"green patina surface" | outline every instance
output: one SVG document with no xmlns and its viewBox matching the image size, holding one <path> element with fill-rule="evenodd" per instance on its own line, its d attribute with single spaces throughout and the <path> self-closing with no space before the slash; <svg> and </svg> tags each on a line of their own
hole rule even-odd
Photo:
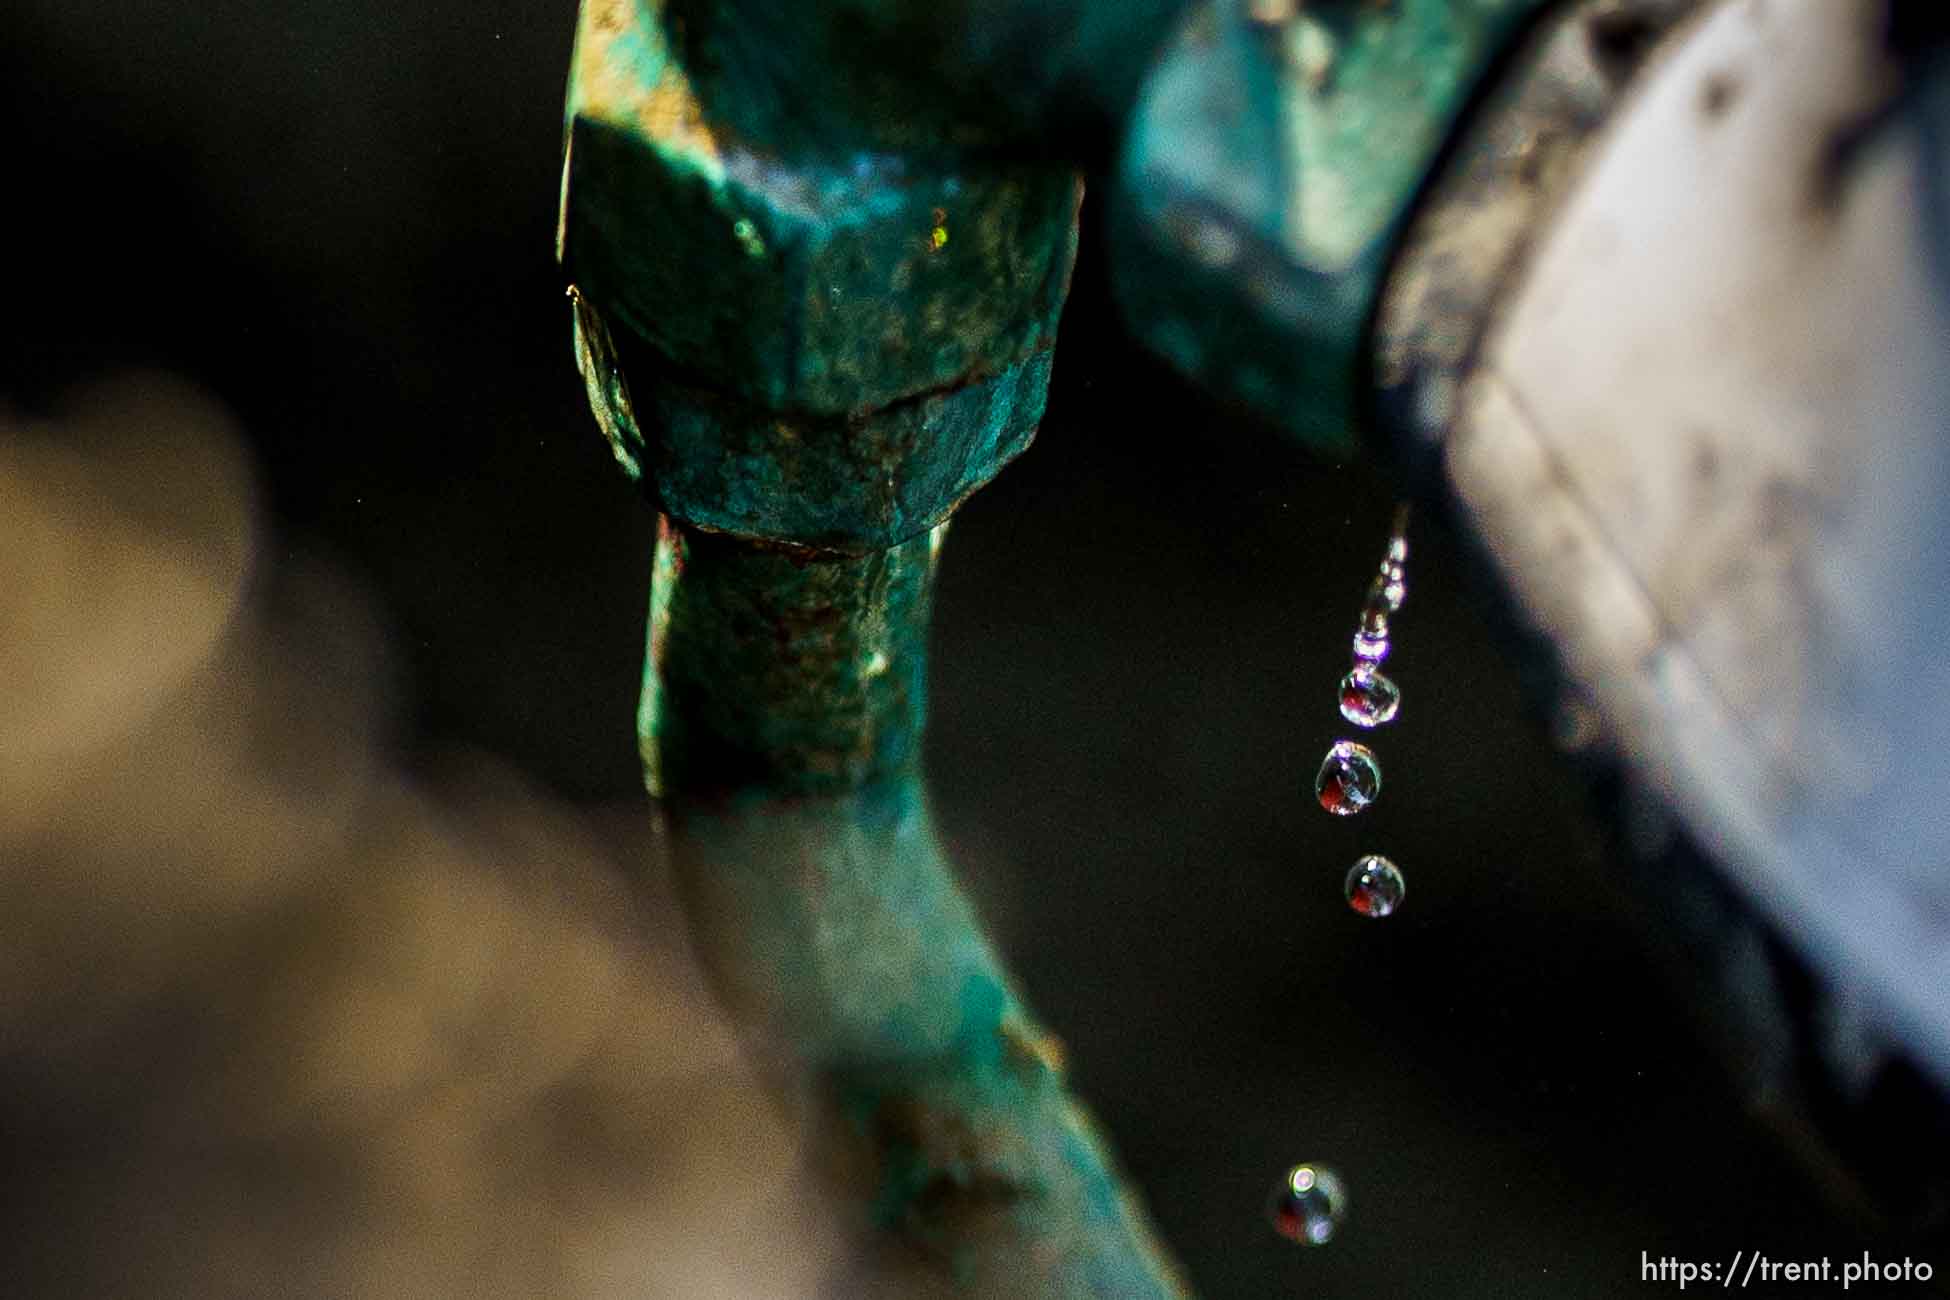
<svg viewBox="0 0 1950 1300">
<path fill-rule="evenodd" d="M 716 808 L 684 803 L 672 809 L 675 859 L 682 889 L 715 983 L 771 1059 L 796 1075 L 809 1075 L 822 1101 L 818 1141 L 861 1175 L 860 1194 L 872 1222 L 939 1274 L 985 1294 L 1142 1298 L 1184 1295 L 1183 1285 L 1156 1246 L 1090 1116 L 1064 1088 L 1059 1047 L 1024 1008 L 958 888 L 934 830 L 917 773 L 835 796 L 784 801 L 750 793 Z"/>
<path fill-rule="evenodd" d="M 1204 9 L 1152 74 L 1127 137 L 1112 205 L 1119 296 L 1135 331 L 1180 368 L 1212 388 L 1246 402 L 1312 445 L 1340 455 L 1354 449 L 1368 330 L 1405 218 L 1471 95 L 1495 57 L 1547 0 L 1322 0 L 1302 5 L 1287 22 L 1260 28 L 1229 6 Z"/>
<path fill-rule="evenodd" d="M 710 394 L 668 382 L 652 387 L 657 499 L 665 510 L 702 526 L 753 537 L 783 537 L 837 552 L 890 547 L 946 520 L 959 503 L 1029 445 L 1043 414 L 1053 353 L 1045 349 L 964 388 L 919 396 L 855 417 L 766 416 L 741 405 L 715 402 Z"/>
<path fill-rule="evenodd" d="M 1055 170 L 986 175 L 969 168 L 926 176 L 885 159 L 863 158 L 856 168 L 813 175 L 733 154 L 722 176 L 584 108 L 572 123 L 572 164 L 562 246 L 572 275 L 613 325 L 653 344 L 671 367 L 694 381 L 763 407 L 835 414 L 861 411 L 994 373 L 1053 343 L 1074 254 L 1079 185 L 1073 174 Z"/>
<path fill-rule="evenodd" d="M 998 374 L 946 392 L 932 392 L 860 415 L 822 416 L 767 411 L 670 378 L 643 348 L 618 347 L 595 308 L 577 292 L 575 296 L 575 346 L 592 409 L 621 466 L 635 480 L 649 472 L 648 488 L 662 513 L 701 528 L 757 539 L 790 539 L 794 544 L 840 553 L 861 553 L 893 546 L 933 527 L 1031 442 L 1044 410 L 1053 352 L 1041 349 Z M 639 403 L 625 374 L 626 365 L 645 395 Z"/>
<path fill-rule="evenodd" d="M 613 339 L 597 310 L 572 283 L 567 291 L 572 303 L 572 340 L 577 370 L 583 378 L 590 409 L 616 461 L 631 480 L 639 483 L 643 477 L 644 438 L 629 385 L 623 372 Z"/>
<path fill-rule="evenodd" d="M 832 0 L 585 0 L 571 79 L 559 252 L 574 283 L 577 358 L 611 449 L 661 510 L 638 729 L 648 786 L 659 797 L 700 954 L 762 1059 L 821 1099 L 813 1120 L 873 1222 L 944 1279 L 980 1294 L 1155 1298 L 1185 1294 L 1088 1116 L 1063 1087 L 1060 1047 L 1023 1005 L 955 882 L 933 828 L 920 776 L 931 583 L 947 516 L 1027 443 L 1042 413 L 1056 328 L 1074 258 L 1079 183 L 1066 166 L 1106 161 L 1104 139 L 1125 132 L 1113 218 L 1114 268 L 1136 329 L 1183 368 L 1327 448 L 1348 446 L 1368 322 L 1404 213 L 1489 56 L 1539 0 L 1317 0 L 1270 29 L 1217 5 L 1156 54 L 1180 0 Z"/>
<path fill-rule="evenodd" d="M 665 520 L 660 528 L 639 731 L 647 776 L 671 823 L 673 863 L 703 958 L 719 990 L 769 1062 L 793 1079 L 810 1079 L 824 1102 L 815 1121 L 844 1166 L 864 1171 L 859 1194 L 873 1222 L 940 1274 L 988 1294 L 999 1285 L 1042 1296 L 1159 1297 L 1184 1294 L 1087 1114 L 1062 1087 L 1061 1048 L 1023 1005 L 958 887 L 933 827 L 920 775 L 930 595 L 943 528 L 894 548 L 861 556 L 818 555 L 699 531 Z"/>
<path fill-rule="evenodd" d="M 1296 161 L 1288 182 L 1294 193 L 1286 214 L 1284 242 L 1300 265 L 1325 273 L 1349 269 L 1392 235 L 1423 183 L 1458 114 L 1493 57 L 1525 21 L 1545 6 L 1537 0 L 1394 0 L 1384 5 L 1343 2 L 1305 5 L 1278 35 L 1290 93 L 1283 113 L 1288 157 Z"/>
<path fill-rule="evenodd" d="M 700 101 L 654 0 L 594 0 L 584 8 L 567 105 L 569 140 L 560 241 L 568 273 L 616 330 L 644 340 L 689 381 L 766 409 L 849 415 L 1002 371 L 1052 344 L 1074 257 L 1079 181 L 1066 167 L 989 163 L 956 151 L 943 127 L 909 153 L 789 154 L 770 142 L 737 135 Z"/>
<path fill-rule="evenodd" d="M 814 148 L 781 121 L 782 142 L 749 134 L 768 121 L 704 99 L 685 59 L 703 59 L 709 86 L 745 85 L 740 104 L 763 104 L 784 91 L 756 68 L 699 54 L 661 0 L 591 0 L 583 8 L 567 101 L 567 143 L 558 252 L 577 290 L 578 357 L 611 446 L 666 514 L 705 528 L 854 553 L 895 544 L 926 531 L 1027 445 L 1042 414 L 1056 330 L 1075 257 L 1080 181 L 1068 168 L 969 152 L 959 120 L 939 111 L 903 117 L 904 153 L 862 147 L 844 132 Z M 841 89 L 821 99 L 820 113 L 872 109 Z M 746 49 L 730 23 L 716 25 L 711 51 Z"/>
<path fill-rule="evenodd" d="M 822 0 L 670 0 L 689 62 L 703 70 L 698 89 L 728 126 L 754 138 L 773 140 L 792 151 L 816 154 L 842 148 L 900 151 L 981 150 L 1020 156 L 1033 150 L 1099 168 L 1159 47 L 1169 37 L 1185 0 Z"/>
<path fill-rule="evenodd" d="M 934 531 L 895 547 L 858 556 L 823 555 L 696 530 L 664 518 L 661 524 L 654 569 L 644 692 L 639 731 L 646 771 L 654 794 L 713 800 L 753 790 L 779 795 L 837 793 L 904 772 L 916 765 L 925 713 L 926 651 L 933 557 L 941 537 Z"/>
</svg>

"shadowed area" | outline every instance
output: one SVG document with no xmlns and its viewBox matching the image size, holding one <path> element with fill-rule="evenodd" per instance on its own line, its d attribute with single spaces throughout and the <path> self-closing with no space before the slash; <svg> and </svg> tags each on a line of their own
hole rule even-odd
<svg viewBox="0 0 1950 1300">
<path fill-rule="evenodd" d="M 698 984 L 675 925 L 645 810 L 567 812 L 500 766 L 456 758 L 409 777 L 377 747 L 383 659 L 364 600 L 325 573 L 252 555 L 250 475 L 225 420 L 182 384 L 149 375 L 81 394 L 61 424 L 0 428 L 0 754 L 0 1119 L 7 1294 L 191 1296 L 470 1295 L 802 1296 L 846 1264 L 832 1217 L 796 1190 L 802 1147 L 783 1109 L 759 1090 Z"/>
<path fill-rule="evenodd" d="M 803 1144 L 755 1092 L 692 978 L 643 804 L 633 726 L 655 526 L 589 419 L 551 252 L 573 4 L 120 6 L 28 0 L 0 17 L 0 82 L 21 182 L 0 310 L 0 482 L 0 1133 L 9 1295 L 780 1295 L 863 1291 L 793 1175 Z M 937 825 L 969 891 L 1200 1293 L 1488 1297 L 1639 1296 L 1639 1252 L 1856 1253 L 1882 1239 L 1828 1197 L 1843 1182 L 1793 1165 L 1714 1065 L 1698 990 L 1661 981 L 1662 929 L 1631 895 L 1548 735 L 1528 720 L 1457 551 L 1433 521 L 1418 521 L 1391 672 L 1404 699 L 1385 741 L 1388 793 L 1364 818 L 1328 819 L 1310 798 L 1361 593 L 1385 539 L 1391 492 L 1365 468 L 1318 463 L 1175 381 L 1122 339 L 1106 290 L 1098 215 L 1086 208 L 1081 262 L 1038 444 L 958 514 L 938 579 L 927 761 Z M 1296 1160 L 1326 1163 L 1346 1179 L 1350 1215 L 1331 1247 L 1299 1251 L 1264 1222 L 1267 1191 Z M 1410 885 L 1401 912 L 1377 923 L 1339 900 L 1347 865 L 1367 851 L 1398 861 Z M 133 363 L 191 377 L 107 393 L 86 386 Z"/>
</svg>

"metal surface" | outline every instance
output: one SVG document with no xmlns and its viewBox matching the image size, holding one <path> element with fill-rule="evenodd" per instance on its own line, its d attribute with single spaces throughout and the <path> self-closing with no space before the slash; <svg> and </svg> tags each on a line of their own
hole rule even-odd
<svg viewBox="0 0 1950 1300">
<path fill-rule="evenodd" d="M 1269 24 L 1228 3 L 1197 9 L 1144 87 L 1118 166 L 1110 220 L 1119 292 L 1136 335 L 1210 390 L 1239 401 L 1310 444 L 1337 455 L 1354 449 L 1370 322 L 1406 214 L 1488 67 L 1543 0 L 1402 0 L 1393 4 L 1308 4 Z"/>
<path fill-rule="evenodd" d="M 1624 757 L 1832 990 L 1821 1036 L 1832 1088 L 1868 1098 L 1899 1039 L 1941 1084 L 1950 1081 L 1950 968 L 1944 964 L 1946 770 L 1943 757 L 1946 532 L 1938 506 L 1950 481 L 1941 435 L 1950 324 L 1928 196 L 1944 165 L 1926 127 L 1928 65 L 1894 58 L 1882 3 L 1719 4 L 1656 68 L 1602 145 L 1512 294 L 1463 394 L 1445 462 L 1463 507 L 1574 690 L 1605 720 L 1604 744 Z M 1763 965 L 1748 1000 L 1756 1011 L 1783 1003 Z M 1787 1070 L 1785 1023 L 1761 1050 L 1774 1077 Z"/>
<path fill-rule="evenodd" d="M 1596 142 L 1644 66 L 1683 20 L 1701 7 L 1696 0 L 1579 0 L 1559 7 L 1533 29 L 1509 59 L 1494 89 L 1478 106 L 1405 229 L 1376 317 L 1372 340 L 1371 433 L 1420 491 L 1435 491 L 1440 449 L 1453 424 L 1457 396 L 1509 286 L 1520 278 L 1534 247 L 1585 170 Z"/>
<path fill-rule="evenodd" d="M 570 81 L 559 256 L 587 307 L 600 315 L 633 391 L 647 483 L 665 512 L 706 527 L 839 550 L 888 547 L 930 527 L 1027 444 L 1042 413 L 1049 361 L 1075 250 L 1079 179 L 1063 166 L 975 157 L 958 143 L 954 119 L 937 114 L 911 123 L 916 145 L 900 154 L 749 138 L 724 125 L 724 105 L 701 98 L 661 0 L 595 0 L 584 8 Z"/>
<path fill-rule="evenodd" d="M 982 1294 L 1165 1297 L 1184 1291 L 1086 1114 L 1062 1086 L 1059 1047 L 1022 1006 L 956 886 L 931 828 L 920 777 L 930 580 L 948 513 L 1028 442 L 1042 413 L 1051 351 L 1075 251 L 1080 180 L 1061 164 L 981 150 L 988 133 L 832 42 L 831 12 L 593 0 L 584 7 L 571 79 L 558 253 L 573 284 L 577 359 L 610 447 L 661 510 L 639 728 L 647 786 L 660 799 L 699 951 L 724 1000 L 787 1095 L 809 1095 L 831 1186 L 927 1278 Z M 817 86 L 785 51 L 810 43 Z"/>
<path fill-rule="evenodd" d="M 930 584 L 944 528 L 866 557 L 831 556 L 692 531 L 665 519 L 659 533 L 640 728 L 646 774 L 671 829 L 672 861 L 702 958 L 725 1002 L 786 1094 L 811 1095 L 810 1119 L 845 1197 L 924 1272 L 981 1293 L 1160 1298 L 1184 1292 L 1088 1115 L 1063 1088 L 1061 1047 L 1023 1005 L 958 887 L 933 830 L 920 773 Z"/>
<path fill-rule="evenodd" d="M 858 148 L 892 152 L 938 151 L 942 146 L 1074 160 L 1094 168 L 1106 162 L 1141 82 L 1188 0 L 838 0 L 812 5 L 792 0 L 671 0 L 687 55 L 703 70 L 699 89 L 721 110 L 724 125 L 791 151 L 827 152 Z"/>
<path fill-rule="evenodd" d="M 1061 1087 L 1060 1049 L 1023 1006 L 957 889 L 933 833 L 920 778 L 929 582 L 946 518 L 1034 434 L 1075 246 L 1079 166 L 1101 157 L 1062 106 L 1126 107 L 1110 205 L 1113 265 L 1134 330 L 1191 375 L 1330 453 L 1351 449 L 1375 381 L 1410 442 L 1448 429 L 1456 385 L 1473 381 L 1464 409 L 1496 401 L 1491 378 L 1468 378 L 1501 286 L 1529 253 L 1526 228 L 1567 196 L 1622 85 L 1687 5 L 1607 0 L 1544 19 L 1486 116 L 1500 131 L 1454 139 L 1486 76 L 1546 9 L 1545 0 L 1201 8 L 1153 58 L 1167 5 L 1145 5 L 1122 44 L 1098 5 L 951 10 L 935 21 L 888 2 L 788 9 L 767 3 L 593 0 L 585 7 L 572 79 L 559 253 L 576 286 L 577 353 L 605 434 L 662 511 L 639 733 L 702 955 L 756 1050 L 790 1092 L 809 1088 L 831 1165 L 874 1226 L 935 1276 L 980 1293 L 1135 1297 L 1184 1293 L 1088 1119 Z M 1469 459 L 1490 441 L 1456 441 L 1450 465 L 1498 547 L 1549 588 L 1554 556 L 1524 550 L 1551 500 L 1532 477 Z M 988 71 L 1021 58 L 993 113 L 969 107 L 969 74 L 927 62 L 972 47 Z M 877 65 L 878 42 L 920 31 L 914 65 Z M 1041 57 L 1011 44 L 1026 30 L 1077 35 Z M 1078 75 L 1078 48 L 1115 48 L 1102 81 Z M 1455 148 L 1427 219 L 1409 228 L 1418 195 Z M 1576 653 L 1578 629 L 1552 629 Z"/>
</svg>

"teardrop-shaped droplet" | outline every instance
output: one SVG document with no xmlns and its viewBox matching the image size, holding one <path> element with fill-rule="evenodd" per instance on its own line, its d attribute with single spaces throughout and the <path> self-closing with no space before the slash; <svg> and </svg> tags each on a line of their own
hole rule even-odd
<svg viewBox="0 0 1950 1300">
<path fill-rule="evenodd" d="M 1390 647 L 1387 635 L 1371 636 L 1364 632 L 1357 631 L 1352 642 L 1353 657 L 1362 664 L 1379 664 L 1388 654 Z"/>
<path fill-rule="evenodd" d="M 1269 1203 L 1269 1218 L 1275 1230 L 1288 1239 L 1302 1245 L 1324 1245 L 1333 1237 L 1345 1215 L 1346 1198 L 1341 1181 L 1333 1171 L 1315 1164 L 1300 1164 L 1291 1169 L 1275 1189 Z"/>
<path fill-rule="evenodd" d="M 1400 702 L 1400 690 L 1394 682 L 1370 664 L 1360 664 L 1342 679 L 1339 692 L 1340 713 L 1349 721 L 1364 728 L 1372 728 L 1388 722 L 1396 716 Z"/>
<path fill-rule="evenodd" d="M 1359 813 L 1375 799 L 1381 787 L 1380 765 L 1372 751 L 1358 743 L 1342 740 L 1331 747 L 1322 763 L 1316 782 L 1316 795 L 1321 806 L 1330 813 L 1343 816 Z"/>
<path fill-rule="evenodd" d="M 1399 576 L 1391 574 L 1385 569 L 1371 581 L 1365 600 L 1363 615 L 1364 620 L 1375 613 L 1384 617 L 1399 612 L 1406 595 L 1405 580 Z"/>
<path fill-rule="evenodd" d="M 1362 915 L 1378 919 L 1392 914 L 1400 905 L 1405 894 L 1405 880 L 1399 868 L 1388 858 L 1378 855 L 1366 855 L 1356 861 L 1345 879 L 1345 896 L 1351 908 Z"/>
</svg>

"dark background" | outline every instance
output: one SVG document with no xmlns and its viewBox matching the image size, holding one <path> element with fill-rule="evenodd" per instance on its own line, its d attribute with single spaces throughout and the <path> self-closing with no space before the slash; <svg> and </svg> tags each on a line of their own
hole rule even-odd
<svg viewBox="0 0 1950 1300">
<path fill-rule="evenodd" d="M 1166 1234 L 1205 1294 L 1639 1295 L 1641 1252 L 1724 1260 L 1740 1249 L 1849 1259 L 1883 1243 L 1749 1117 L 1697 1029 L 1697 997 L 1665 971 L 1657 912 L 1635 897 L 1543 730 L 1529 718 L 1448 539 L 1419 522 L 1395 660 L 1403 717 L 1380 736 L 1387 797 L 1352 824 L 1326 818 L 1307 797 L 1320 752 L 1342 729 L 1332 701 L 1359 595 L 1383 544 L 1392 497 L 1371 466 L 1320 464 L 1185 387 L 1125 341 L 1107 298 L 1092 211 L 1086 209 L 1085 251 L 1039 443 L 958 516 L 943 564 L 935 652 L 931 766 L 944 824 L 1035 1003 L 1069 1042 L 1077 1087 L 1098 1108 Z M 397 747 L 411 759 L 471 746 L 503 755 L 568 800 L 605 813 L 641 798 L 632 730 L 652 523 L 595 432 L 570 359 L 568 310 L 551 256 L 571 4 L 118 4 L 17 0 L 0 19 L 0 75 L 9 150 L 0 397 L 29 411 L 54 410 L 71 386 L 134 365 L 186 374 L 238 414 L 263 468 L 272 566 L 324 558 L 364 583 L 390 629 L 396 653 Z M 1331 1247 L 1304 1252 L 1273 1237 L 1261 1215 L 1267 1188 L 1296 1159 L 1333 1164 L 1348 1182 L 1353 1212 Z M 1405 911 L 1382 924 L 1354 917 L 1338 896 L 1346 865 L 1369 850 L 1390 853 L 1411 882 Z"/>
</svg>

